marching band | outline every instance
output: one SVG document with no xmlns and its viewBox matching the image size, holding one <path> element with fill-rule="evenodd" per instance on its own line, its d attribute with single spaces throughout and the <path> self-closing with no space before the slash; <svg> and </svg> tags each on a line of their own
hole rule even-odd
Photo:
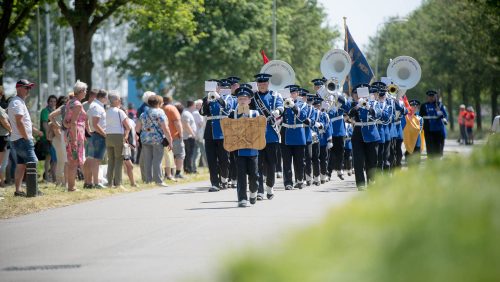
<svg viewBox="0 0 500 282">
<path fill-rule="evenodd" d="M 208 118 L 204 137 L 211 183 L 210 192 L 216 192 L 221 189 L 238 188 L 238 206 L 247 207 L 247 181 L 250 189 L 250 205 L 263 200 L 265 196 L 269 201 L 275 197 L 274 190 L 276 183 L 277 168 L 282 166 L 284 190 L 302 189 L 311 185 L 319 186 L 331 180 L 332 174 L 344 181 L 344 173 L 355 175 L 356 186 L 362 191 L 372 181 L 375 172 L 388 173 L 401 165 L 403 136 L 407 136 L 407 130 L 413 130 L 405 140 L 406 154 L 418 155 L 422 149 L 424 134 L 430 155 L 442 155 L 447 114 L 446 110 L 436 97 L 438 93 L 432 89 L 427 92 L 428 100 L 418 111 L 419 101 L 406 102 L 405 92 L 416 85 L 420 79 L 420 67 L 417 61 L 410 57 L 404 56 L 392 60 L 387 72 L 389 76 L 369 84 L 361 84 L 353 87 L 350 96 L 348 89 L 340 90 L 349 72 L 352 60 L 344 50 L 334 49 L 323 57 L 321 68 L 324 77 L 312 79 L 313 93 L 295 84 L 295 74 L 289 65 L 284 62 L 275 60 L 268 62 L 255 77 L 255 82 L 240 84 L 240 78 L 233 76 L 221 80 L 214 79 L 207 81 L 212 83 L 203 99 L 203 104 L 200 113 Z M 226 118 L 235 119 L 244 118 L 251 119 L 258 117 L 268 122 L 262 124 L 265 136 L 265 145 L 262 149 L 252 145 L 229 152 L 224 149 L 224 136 L 220 121 Z M 416 139 L 407 143 L 406 139 Z"/>
</svg>

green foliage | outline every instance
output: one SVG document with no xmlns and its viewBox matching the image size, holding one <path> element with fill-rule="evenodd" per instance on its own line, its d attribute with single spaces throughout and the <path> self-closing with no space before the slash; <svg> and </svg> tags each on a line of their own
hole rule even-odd
<svg viewBox="0 0 500 282">
<path fill-rule="evenodd" d="M 498 216 L 500 212 L 500 192 L 497 175 L 500 168 L 500 137 L 491 138 L 486 146 L 477 150 L 469 157 L 457 157 L 441 161 L 427 162 L 425 168 L 414 168 L 397 173 L 393 178 L 380 178 L 367 192 L 332 212 L 321 224 L 305 230 L 294 236 L 274 252 L 254 251 L 246 252 L 243 256 L 230 258 L 227 263 L 228 268 L 218 276 L 217 281 L 388 281 L 497 281 L 499 276 L 500 246 L 498 242 L 500 227 Z"/>
<path fill-rule="evenodd" d="M 474 103 L 476 111 L 480 112 L 480 105 L 487 95 L 491 95 L 491 105 L 493 113 L 497 113 L 497 101 L 500 71 L 500 10 L 498 2 L 482 0 L 429 0 L 408 16 L 408 21 L 404 23 L 396 22 L 386 24 L 379 34 L 371 40 L 368 55 L 371 65 L 375 66 L 377 46 L 379 50 L 379 77 L 384 75 L 389 59 L 401 55 L 408 55 L 417 59 L 422 66 L 422 78 L 420 84 L 408 92 L 410 96 L 422 99 L 427 89 L 437 89 L 447 96 L 445 102 Z"/>
<path fill-rule="evenodd" d="M 183 33 L 173 33 L 164 30 L 152 29 L 141 24 L 136 26 L 130 35 L 128 40 L 137 47 L 121 65 L 122 70 L 140 78 L 144 73 L 149 73 L 156 77 L 155 83 L 169 79 L 172 86 L 176 87 L 181 97 L 197 97 L 203 90 L 203 81 L 212 78 L 219 78 L 235 75 L 239 76 L 245 81 L 253 80 L 253 75 L 259 71 L 263 64 L 259 51 L 264 48 L 269 58 L 272 58 L 272 0 L 254 1 L 247 0 L 237 1 L 208 0 L 204 2 L 202 13 L 196 10 L 193 17 L 197 27 L 195 39 Z M 298 83 L 308 85 L 309 80 L 319 75 L 319 63 L 324 52 L 331 48 L 331 41 L 339 35 L 328 27 L 321 27 L 325 16 L 321 7 L 314 1 L 277 1 L 277 34 L 278 58 L 290 63 L 296 72 Z"/>
</svg>

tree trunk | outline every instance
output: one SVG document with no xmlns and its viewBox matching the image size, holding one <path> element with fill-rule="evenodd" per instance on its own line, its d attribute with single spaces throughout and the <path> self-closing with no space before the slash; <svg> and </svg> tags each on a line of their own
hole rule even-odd
<svg viewBox="0 0 500 282">
<path fill-rule="evenodd" d="M 2 37 L 1 39 L 0 37 L 0 85 L 3 85 L 4 70 L 4 66 L 6 59 L 5 49 L 6 39 Z"/>
<path fill-rule="evenodd" d="M 454 121 L 455 121 L 453 113 L 454 111 L 454 107 L 453 103 L 452 94 L 453 89 L 450 83 L 446 86 L 447 98 L 448 110 L 448 114 L 450 126 L 450 130 L 453 131 L 454 131 Z"/>
<path fill-rule="evenodd" d="M 497 79 L 495 77 L 494 80 L 492 84 L 491 93 L 491 104 L 492 118 L 491 122 L 493 122 L 493 120 L 495 117 L 495 116 L 499 114 L 498 109 L 498 88 L 496 84 L 497 84 L 495 80 Z"/>
<path fill-rule="evenodd" d="M 92 89 L 92 75 L 93 63 L 91 46 L 92 42 L 93 32 L 89 30 L 88 24 L 84 23 L 73 27 L 73 34 L 75 47 L 74 50 L 74 57 L 75 79 L 84 82 L 88 84 L 88 89 Z"/>
<path fill-rule="evenodd" d="M 462 100 L 462 104 L 466 105 L 467 107 L 468 103 L 467 88 L 467 84 L 463 84 L 461 88 Z"/>
<path fill-rule="evenodd" d="M 475 106 L 476 118 L 477 130 L 482 130 L 481 106 L 480 91 L 475 91 L 474 94 L 474 102 Z M 478 89 L 480 88 L 476 88 L 474 89 Z"/>
</svg>

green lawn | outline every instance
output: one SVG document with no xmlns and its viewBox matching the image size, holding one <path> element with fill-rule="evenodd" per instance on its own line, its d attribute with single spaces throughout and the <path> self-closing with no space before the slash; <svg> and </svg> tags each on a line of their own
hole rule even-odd
<svg viewBox="0 0 500 282">
<path fill-rule="evenodd" d="M 468 158 L 453 156 L 441 161 L 428 161 L 423 167 L 415 167 L 399 172 L 391 178 L 381 176 L 369 189 L 345 205 L 334 210 L 319 224 L 292 235 L 280 245 L 268 244 L 263 238 L 263 247 L 258 250 L 253 249 L 230 256 L 220 263 L 227 268 L 218 274 L 215 281 L 364 281 L 384 282 L 392 281 L 500 281 L 500 137 L 489 140 L 487 145 L 478 148 Z"/>
</svg>

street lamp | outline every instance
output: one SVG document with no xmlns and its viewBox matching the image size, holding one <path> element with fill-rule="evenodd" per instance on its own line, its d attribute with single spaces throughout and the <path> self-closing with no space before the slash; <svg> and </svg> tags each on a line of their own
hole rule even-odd
<svg viewBox="0 0 500 282">
<path fill-rule="evenodd" d="M 379 57 L 379 45 L 380 37 L 379 33 L 380 27 L 385 25 L 387 24 L 396 23 L 407 22 L 408 20 L 408 18 L 393 18 L 391 19 L 378 24 L 376 34 L 377 34 L 376 55 L 376 60 L 375 79 L 377 82 L 378 78 L 378 73 L 379 65 L 378 67 Z"/>
</svg>

